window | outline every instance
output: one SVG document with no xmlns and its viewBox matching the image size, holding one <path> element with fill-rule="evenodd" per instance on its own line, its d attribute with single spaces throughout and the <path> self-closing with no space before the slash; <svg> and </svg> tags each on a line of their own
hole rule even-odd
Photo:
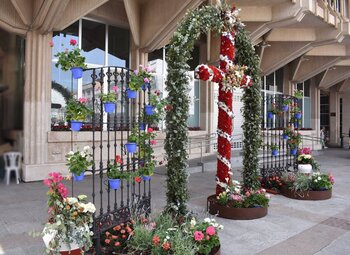
<svg viewBox="0 0 350 255">
<path fill-rule="evenodd" d="M 54 46 L 52 50 L 52 95 L 51 124 L 64 124 L 64 116 L 66 101 L 71 93 L 80 97 L 92 98 L 91 71 L 84 72 L 83 78 L 78 80 L 73 80 L 70 72 L 65 72 L 54 66 L 57 61 L 54 56 L 56 53 L 70 47 L 69 42 L 73 38 L 79 43 L 83 55 L 86 59 L 86 64 L 90 67 L 116 66 L 125 67 L 129 67 L 130 41 L 130 31 L 126 29 L 111 26 L 101 23 L 85 19 L 81 19 L 62 31 L 53 33 L 53 40 Z"/>
<path fill-rule="evenodd" d="M 310 80 L 308 80 L 300 84 L 299 82 L 297 85 L 297 89 L 303 91 L 303 97 L 301 101 L 299 106 L 303 113 L 302 118 L 302 128 L 311 128 L 311 106 L 310 87 Z"/>
</svg>

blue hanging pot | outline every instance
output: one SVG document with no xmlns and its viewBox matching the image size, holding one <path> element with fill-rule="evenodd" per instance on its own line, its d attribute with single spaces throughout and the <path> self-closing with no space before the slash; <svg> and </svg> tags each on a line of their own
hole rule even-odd
<svg viewBox="0 0 350 255">
<path fill-rule="evenodd" d="M 278 150 L 277 149 L 273 149 L 272 152 L 272 156 L 277 156 L 278 154 Z"/>
<path fill-rule="evenodd" d="M 301 119 L 302 115 L 302 114 L 298 112 L 299 113 L 295 113 L 295 118 L 297 119 Z"/>
<path fill-rule="evenodd" d="M 289 138 L 290 137 L 286 134 L 283 134 L 282 136 L 284 140 L 288 140 Z"/>
<path fill-rule="evenodd" d="M 127 143 L 126 142 L 125 146 L 128 153 L 135 153 L 137 148 L 137 144 L 135 143 L 129 143 L 131 142 Z"/>
<path fill-rule="evenodd" d="M 292 155 L 296 155 L 297 153 L 297 148 L 293 148 L 292 150 L 291 148 L 291 153 Z"/>
<path fill-rule="evenodd" d="M 282 108 L 283 111 L 287 112 L 289 108 L 289 106 L 287 105 L 283 105 Z"/>
<path fill-rule="evenodd" d="M 73 67 L 70 69 L 72 73 L 74 79 L 77 79 L 82 78 L 83 72 L 83 68 L 79 67 Z"/>
<path fill-rule="evenodd" d="M 79 175 L 77 175 L 73 173 L 73 179 L 75 182 L 79 182 L 84 180 L 84 172 L 83 172 Z"/>
<path fill-rule="evenodd" d="M 144 181 L 148 181 L 151 180 L 151 176 L 143 175 L 142 174 L 142 178 Z"/>
<path fill-rule="evenodd" d="M 109 113 L 113 113 L 115 110 L 115 103 L 111 102 L 107 102 L 103 104 L 104 106 L 104 108 L 105 112 Z"/>
<path fill-rule="evenodd" d="M 297 128 L 298 128 L 298 122 L 294 122 L 294 127 Z"/>
<path fill-rule="evenodd" d="M 79 121 L 71 120 L 70 122 L 71 126 L 71 130 L 74 131 L 80 131 L 81 128 L 83 123 L 81 122 L 83 121 Z"/>
<path fill-rule="evenodd" d="M 139 123 L 139 129 L 143 131 L 144 131 L 146 127 L 145 123 L 141 122 L 143 123 Z"/>
<path fill-rule="evenodd" d="M 108 179 L 109 181 L 109 185 L 111 189 L 116 190 L 120 187 L 121 181 L 120 179 Z"/>
<path fill-rule="evenodd" d="M 153 115 L 154 113 L 154 106 L 150 105 L 146 105 L 145 107 L 145 111 L 146 115 Z"/>
<path fill-rule="evenodd" d="M 144 92 L 148 87 L 149 89 L 149 83 L 144 83 L 141 87 L 141 88 Z"/>
<path fill-rule="evenodd" d="M 272 112 L 268 112 L 267 117 L 268 119 L 272 119 L 273 117 L 273 113 Z"/>
<path fill-rule="evenodd" d="M 137 91 L 131 90 L 132 89 L 127 89 L 127 94 L 128 98 L 129 98 L 133 99 L 137 97 Z"/>
</svg>

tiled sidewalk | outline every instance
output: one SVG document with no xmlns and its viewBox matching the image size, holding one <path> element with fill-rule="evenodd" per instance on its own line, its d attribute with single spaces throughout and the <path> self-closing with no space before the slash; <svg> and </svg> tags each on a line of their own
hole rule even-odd
<svg viewBox="0 0 350 255">
<path fill-rule="evenodd" d="M 271 202 L 268 215 L 261 219 L 249 221 L 234 221 L 217 218 L 225 228 L 221 233 L 222 255 L 249 255 L 253 254 L 270 255 L 306 255 L 310 254 L 325 255 L 350 255 L 350 194 L 349 190 L 350 176 L 350 151 L 337 149 L 328 149 L 321 155 L 317 156 L 317 160 L 321 163 L 321 169 L 334 174 L 336 183 L 332 199 L 324 201 L 302 201 L 289 199 L 279 195 L 273 196 Z M 19 185 L 6 186 L 1 182 L 0 187 L 0 254 L 10 255 L 15 254 L 37 255 L 44 253 L 43 243 L 40 238 L 29 237 L 28 232 L 35 230 L 40 231 L 47 217 L 46 212 L 46 188 L 40 183 L 23 183 Z M 205 218 L 206 198 L 214 192 L 215 182 L 215 173 L 214 168 L 211 172 L 191 174 L 189 188 L 191 196 L 189 204 L 190 209 Z M 165 202 L 165 175 L 155 175 L 152 181 L 152 206 L 155 212 L 161 210 Z M 91 193 L 88 180 L 76 187 L 76 193 Z"/>
</svg>

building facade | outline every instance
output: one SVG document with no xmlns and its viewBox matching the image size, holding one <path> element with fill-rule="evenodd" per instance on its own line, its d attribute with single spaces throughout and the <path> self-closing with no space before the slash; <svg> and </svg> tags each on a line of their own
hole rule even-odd
<svg viewBox="0 0 350 255">
<path fill-rule="evenodd" d="M 113 65 L 135 68 L 141 64 L 154 66 L 157 71 L 155 87 L 164 91 L 164 82 L 166 75 L 165 53 L 167 44 L 178 23 L 188 10 L 209 2 L 214 4 L 218 1 L 184 0 L 173 1 L 163 0 L 20 0 L 2 0 L 0 11 L 0 30 L 1 38 L 0 47 L 0 115 L 1 144 L 7 141 L 15 141 L 14 146 L 23 153 L 24 163 L 22 177 L 24 181 L 33 181 L 43 179 L 47 173 L 54 170 L 67 171 L 64 161 L 65 155 L 70 149 L 70 132 L 51 131 L 51 126 L 60 124 L 64 116 L 65 96 L 72 92 L 78 96 L 91 97 L 91 85 L 82 79 L 72 83 L 70 75 L 55 67 L 54 53 L 69 45 L 69 39 L 76 39 L 79 43 L 89 67 L 99 67 Z M 350 105 L 350 49 L 349 0 L 235 0 L 235 5 L 241 9 L 241 20 L 245 23 L 260 59 L 262 95 L 292 94 L 295 88 L 303 90 L 304 96 L 302 102 L 304 134 L 317 137 L 321 126 L 325 126 L 328 132 L 330 144 L 339 145 L 341 135 L 350 129 L 350 117 L 345 114 Z M 190 134 L 198 135 L 215 133 L 217 110 L 216 101 L 217 87 L 201 81 L 191 80 L 191 96 L 193 100 L 188 125 L 201 130 Z M 190 65 L 192 70 L 199 63 L 217 64 L 219 57 L 219 46 L 218 37 L 212 34 L 203 37 L 197 42 Z M 241 92 L 237 91 L 234 100 L 234 134 L 239 134 L 242 120 L 240 113 L 241 101 Z M 78 146 L 82 146 L 91 140 L 88 133 L 81 132 L 73 134 Z M 159 133 L 158 138 L 163 139 L 165 134 Z M 266 106 L 261 118 L 265 118 Z M 49 47 L 52 40 L 54 47 Z"/>
</svg>

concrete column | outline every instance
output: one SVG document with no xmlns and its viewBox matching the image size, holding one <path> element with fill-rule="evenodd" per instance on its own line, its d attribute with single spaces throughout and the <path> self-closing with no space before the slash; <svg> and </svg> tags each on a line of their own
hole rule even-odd
<svg viewBox="0 0 350 255">
<path fill-rule="evenodd" d="M 332 145 L 339 145 L 339 113 L 340 115 L 339 106 L 339 93 L 336 88 L 336 86 L 332 86 L 330 90 L 330 106 L 329 104 L 330 112 L 330 121 L 329 140 L 329 144 Z"/>
<path fill-rule="evenodd" d="M 26 42 L 26 52 L 25 59 L 26 63 L 25 70 L 24 112 L 24 158 L 23 177 L 24 181 L 30 181 L 34 179 L 43 179 L 41 175 L 46 174 L 48 170 L 48 166 L 42 166 L 47 160 L 48 154 L 47 133 L 50 129 L 51 94 L 51 49 L 48 42 L 52 39 L 52 32 L 44 35 L 37 31 L 31 31 L 27 33 Z"/>
<path fill-rule="evenodd" d="M 209 96 L 209 91 L 208 86 L 210 86 L 211 85 L 206 82 L 201 80 L 199 81 L 200 87 L 200 111 L 199 115 L 200 128 L 209 132 L 208 124 L 207 119 L 208 121 L 209 108 L 208 99 L 210 95 Z M 206 63 L 207 57 L 207 44 L 201 43 L 200 46 L 200 63 Z"/>
<path fill-rule="evenodd" d="M 315 130 L 316 132 L 316 136 L 319 137 L 320 135 L 320 93 L 320 89 L 318 89 L 315 83 L 316 82 L 315 79 L 312 79 L 310 85 L 311 106 L 311 128 Z"/>
</svg>

